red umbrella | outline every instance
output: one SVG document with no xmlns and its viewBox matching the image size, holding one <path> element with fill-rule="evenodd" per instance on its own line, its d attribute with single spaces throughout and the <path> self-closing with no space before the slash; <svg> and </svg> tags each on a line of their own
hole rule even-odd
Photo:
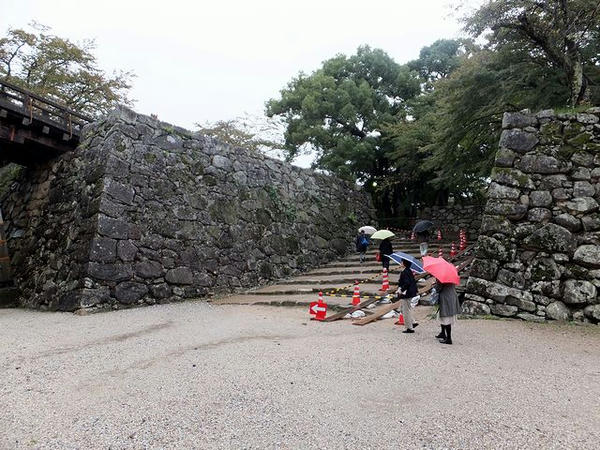
<svg viewBox="0 0 600 450">
<path fill-rule="evenodd" d="M 442 258 L 437 258 L 425 256 L 423 259 L 423 266 L 424 270 L 434 276 L 439 281 L 442 283 L 450 283 L 458 286 L 460 282 L 460 277 L 458 274 L 457 268 L 452 264 Z"/>
</svg>

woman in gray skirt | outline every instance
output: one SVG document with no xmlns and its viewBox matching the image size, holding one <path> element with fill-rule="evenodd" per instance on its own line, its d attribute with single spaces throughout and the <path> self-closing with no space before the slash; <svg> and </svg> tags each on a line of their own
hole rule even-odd
<svg viewBox="0 0 600 450">
<path fill-rule="evenodd" d="M 435 288 L 439 295 L 439 315 L 441 326 L 441 332 L 436 337 L 440 339 L 440 343 L 447 344 L 452 344 L 451 329 L 456 319 L 456 315 L 460 314 L 461 308 L 458 299 L 454 284 L 446 283 L 440 283 L 439 280 L 436 284 Z"/>
</svg>

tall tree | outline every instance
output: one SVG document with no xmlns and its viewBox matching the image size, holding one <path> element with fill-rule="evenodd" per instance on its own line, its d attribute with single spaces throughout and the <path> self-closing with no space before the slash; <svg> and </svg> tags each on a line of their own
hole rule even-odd
<svg viewBox="0 0 600 450">
<path fill-rule="evenodd" d="M 310 75 L 301 74 L 290 82 L 279 98 L 270 100 L 267 104 L 266 111 L 268 116 L 281 115 L 286 125 L 285 138 L 285 147 L 290 160 L 304 150 L 315 151 L 317 156 L 314 166 L 334 173 L 345 178 L 364 182 L 371 190 L 373 181 L 390 174 L 393 168 L 387 156 L 382 136 L 385 124 L 393 122 L 406 115 L 407 100 L 416 96 L 420 90 L 418 75 L 407 68 L 399 65 L 382 50 L 361 46 L 353 56 L 339 55 L 324 62 L 321 68 Z M 394 194 L 385 192 L 385 199 L 379 196 L 380 205 L 390 211 Z"/>
<path fill-rule="evenodd" d="M 128 95 L 132 73 L 121 71 L 108 75 L 98 67 L 98 63 L 93 53 L 95 48 L 93 40 L 76 43 L 52 34 L 50 28 L 34 24 L 31 30 L 9 29 L 5 36 L 0 39 L 0 76 L 37 94 L 53 98 L 73 109 L 92 115 L 104 113 L 118 103 L 132 105 Z"/>
<path fill-rule="evenodd" d="M 600 0 L 488 0 L 474 13 L 465 19 L 466 31 L 476 38 L 491 29 L 488 39 L 490 48 L 497 49 L 508 47 L 525 50 L 530 57 L 542 62 L 548 67 L 556 68 L 560 70 L 569 89 L 568 104 L 575 106 L 587 100 L 589 96 L 589 85 L 597 83 L 599 74 L 598 57 L 600 50 Z"/>
<path fill-rule="evenodd" d="M 431 182 L 438 176 L 436 168 L 423 164 L 431 156 L 430 145 L 434 143 L 435 134 L 440 118 L 437 111 L 439 98 L 436 88 L 440 81 L 445 79 L 457 69 L 470 43 L 446 39 L 437 41 L 421 50 L 419 58 L 406 64 L 410 68 L 418 72 L 421 78 L 422 94 L 408 102 L 408 113 L 406 117 L 391 124 L 387 127 L 385 135 L 389 142 L 390 150 L 387 154 L 396 166 L 394 177 L 389 177 L 387 182 L 399 185 L 404 193 L 401 208 L 404 215 L 413 215 L 418 205 L 437 203 L 444 204 L 447 200 L 449 191 L 445 185 Z"/>
</svg>

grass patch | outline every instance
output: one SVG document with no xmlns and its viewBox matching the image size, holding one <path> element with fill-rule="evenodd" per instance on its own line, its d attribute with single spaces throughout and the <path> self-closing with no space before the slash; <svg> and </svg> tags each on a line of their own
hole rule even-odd
<svg viewBox="0 0 600 450">
<path fill-rule="evenodd" d="M 8 191 L 12 183 L 22 174 L 25 169 L 24 167 L 13 163 L 11 163 L 1 168 L 0 169 L 0 197 L 4 196 Z"/>
</svg>

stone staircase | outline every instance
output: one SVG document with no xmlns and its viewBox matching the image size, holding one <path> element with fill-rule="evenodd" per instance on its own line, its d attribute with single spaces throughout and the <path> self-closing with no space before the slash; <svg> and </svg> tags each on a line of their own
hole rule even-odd
<svg viewBox="0 0 600 450">
<path fill-rule="evenodd" d="M 211 301 L 216 304 L 263 304 L 281 306 L 305 306 L 316 300 L 320 291 L 324 293 L 324 299 L 331 309 L 338 309 L 349 305 L 353 294 L 355 279 L 360 282 L 360 292 L 361 298 L 365 296 L 379 296 L 383 294 L 379 291 L 382 285 L 382 265 L 375 260 L 376 246 L 371 245 L 369 249 L 365 263 L 361 264 L 358 254 L 354 253 L 344 258 L 290 278 L 278 281 L 272 284 L 231 296 L 215 298 Z M 394 251 L 401 251 L 420 258 L 419 245 L 410 239 L 396 237 L 393 242 Z M 448 258 L 452 242 L 444 240 L 430 243 L 430 254 L 437 257 L 438 247 L 442 248 L 444 257 Z M 401 266 L 391 260 L 389 277 L 391 288 L 389 292 L 395 291 Z M 459 292 L 466 281 L 467 277 L 463 272 Z M 335 291 L 336 296 L 326 295 Z"/>
</svg>

